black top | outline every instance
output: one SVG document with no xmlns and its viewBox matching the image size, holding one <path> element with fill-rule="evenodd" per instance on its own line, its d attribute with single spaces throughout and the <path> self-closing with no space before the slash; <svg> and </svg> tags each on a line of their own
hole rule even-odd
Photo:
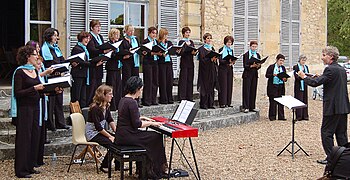
<svg viewBox="0 0 350 180">
<path fill-rule="evenodd" d="M 101 126 L 101 122 L 104 120 L 106 120 L 108 124 L 114 121 L 111 115 L 110 110 L 109 108 L 106 109 L 104 114 L 102 109 L 96 105 L 90 109 L 88 113 L 88 117 L 87 122 L 93 123 L 97 131 L 101 131 L 105 128 Z"/>
<path fill-rule="evenodd" d="M 159 57 L 158 62 L 159 63 L 163 64 L 164 63 L 172 63 L 172 59 L 170 55 L 170 61 L 169 62 L 165 62 L 165 57 L 163 56 L 157 56 Z M 160 42 L 157 43 L 162 47 L 166 49 L 172 46 L 174 44 L 170 41 L 165 41 L 165 44 L 168 46 L 164 47 L 160 44 Z"/>
<path fill-rule="evenodd" d="M 80 62 L 79 63 L 76 67 L 73 67 L 72 65 L 71 72 L 72 77 L 76 77 L 83 78 L 87 77 L 87 72 L 89 65 L 90 67 L 90 62 L 88 62 L 88 59 L 86 55 L 85 56 L 85 60 Z M 71 56 L 81 53 L 85 52 L 83 48 L 81 46 L 77 45 L 75 45 L 72 50 L 71 52 Z"/>
<path fill-rule="evenodd" d="M 347 77 L 345 69 L 336 62 L 334 62 L 327 66 L 324 70 L 322 75 L 318 77 L 306 77 L 304 80 L 305 83 L 313 87 L 316 87 L 323 84 L 323 116 L 327 116 L 339 114 L 349 114 L 350 110 L 350 106 L 349 102 L 347 84 Z"/>
<path fill-rule="evenodd" d="M 222 56 L 219 56 L 218 60 L 219 58 L 219 67 L 224 68 L 224 67 L 228 67 L 232 68 L 234 67 L 230 66 L 230 61 L 226 60 L 223 59 Z M 218 52 L 219 52 L 223 51 L 223 47 L 221 47 Z"/>
<path fill-rule="evenodd" d="M 205 57 L 210 51 L 205 48 L 202 45 L 198 50 L 199 65 L 198 80 L 198 87 L 200 91 L 201 95 L 203 95 L 211 93 L 213 90 L 214 92 L 214 86 L 216 85 L 217 79 L 217 74 L 216 67 L 217 69 L 217 64 L 216 62 L 212 62 L 210 58 L 207 58 Z M 210 50 L 215 51 L 214 47 Z"/>
<path fill-rule="evenodd" d="M 182 50 L 180 61 L 180 68 L 193 68 L 194 66 L 194 61 L 193 57 L 192 52 L 189 48 L 185 48 L 183 52 Z M 186 41 L 184 40 L 180 40 L 178 43 L 178 45 L 180 45 L 184 43 Z M 188 41 L 190 41 L 190 45 L 189 46 L 195 47 L 194 44 L 195 43 L 191 40 Z"/>
<path fill-rule="evenodd" d="M 251 68 L 250 66 L 251 64 L 249 62 L 249 51 L 247 51 L 243 56 L 243 62 L 244 70 L 242 76 L 243 78 L 252 77 L 250 76 L 258 78 L 258 69 L 256 68 Z M 261 59 L 261 57 L 259 53 L 257 53 L 257 58 L 260 59 Z"/>
<path fill-rule="evenodd" d="M 152 54 L 151 56 L 151 51 L 149 52 L 145 55 L 143 57 L 143 64 L 156 64 L 157 62 L 157 60 L 154 60 L 154 56 Z M 143 40 L 142 43 L 143 44 L 149 43 L 150 42 L 148 38 L 147 38 Z"/>
<path fill-rule="evenodd" d="M 298 64 L 293 66 L 295 80 L 294 83 L 294 91 L 300 91 L 301 86 L 301 82 L 300 81 L 302 80 L 297 73 L 299 72 L 297 71 L 300 71 Z M 308 67 L 309 66 L 305 65 L 305 68 L 303 72 L 305 73 L 306 72 L 305 69 L 307 69 L 307 72 L 310 72 Z M 307 90 L 307 85 L 308 84 L 304 83 L 304 90 Z"/>
<path fill-rule="evenodd" d="M 106 63 L 105 69 L 111 71 L 115 71 L 121 69 L 119 68 L 118 67 L 119 61 L 124 57 L 119 55 L 118 56 L 118 52 L 117 54 L 115 50 L 112 54 L 111 58 L 108 59 Z M 116 42 L 108 41 L 109 42 L 113 44 L 114 43 Z M 119 41 L 122 39 L 117 40 Z"/>
<path fill-rule="evenodd" d="M 51 55 L 52 53 L 53 59 L 54 60 L 45 60 L 43 61 L 45 68 L 48 68 L 53 65 L 56 64 L 64 63 L 65 62 L 65 58 L 62 56 L 61 57 L 57 57 L 57 56 L 54 49 L 49 48 Z M 40 53 L 42 57 L 42 52 L 40 52 Z"/>
<path fill-rule="evenodd" d="M 90 59 L 94 58 L 100 55 L 101 54 L 103 54 L 103 50 L 97 49 L 97 45 L 98 47 L 99 45 L 97 41 L 94 37 L 95 36 L 91 35 L 92 36 L 92 37 L 88 44 L 87 43 L 87 48 L 89 52 Z M 103 77 L 103 65 L 97 66 L 92 65 L 91 68 L 95 68 L 96 70 L 95 74 L 97 79 L 102 79 Z M 102 35 L 99 34 L 98 36 L 99 36 L 102 42 L 103 44 L 104 42 Z M 93 77 L 95 77 L 94 74 Z M 89 33 L 91 34 L 91 32 Z"/>
<path fill-rule="evenodd" d="M 34 86 L 41 83 L 38 76 L 38 74 L 36 78 L 32 78 L 27 75 L 23 70 L 24 69 L 18 69 L 15 74 L 14 79 L 14 95 L 16 98 L 18 107 L 19 106 L 24 106 L 39 107 L 39 102 L 40 96 L 39 92 L 34 89 Z"/>
<path fill-rule="evenodd" d="M 120 49 L 118 50 L 123 51 L 130 51 L 131 47 L 132 49 L 131 42 L 129 42 L 129 41 L 124 38 L 126 37 L 124 37 L 122 42 L 120 46 L 119 47 Z M 123 64 L 126 63 L 132 64 L 132 67 L 135 67 L 134 61 L 134 57 L 133 55 L 129 55 L 131 56 L 127 59 L 122 59 Z M 136 39 L 139 46 L 139 42 L 137 38 Z"/>
<path fill-rule="evenodd" d="M 275 64 L 276 63 L 272 64 L 268 67 L 266 72 L 265 77 L 268 78 L 267 89 L 267 93 L 268 97 L 277 97 L 277 90 L 275 90 L 276 85 L 275 87 L 273 83 L 274 76 L 273 75 Z M 285 71 L 286 73 L 286 69 L 285 66 L 282 65 L 281 67 L 284 73 Z M 285 86 L 285 82 L 283 80 L 283 87 Z M 285 92 L 282 92 L 282 94 L 285 94 Z M 285 89 L 284 87 L 283 89 Z"/>
<path fill-rule="evenodd" d="M 142 124 L 142 123 L 140 119 L 140 115 L 138 107 L 138 104 L 136 100 L 130 97 L 124 97 L 120 100 L 118 108 L 118 116 L 117 131 L 126 131 L 130 133 L 137 133 L 139 127 L 140 128 Z"/>
</svg>

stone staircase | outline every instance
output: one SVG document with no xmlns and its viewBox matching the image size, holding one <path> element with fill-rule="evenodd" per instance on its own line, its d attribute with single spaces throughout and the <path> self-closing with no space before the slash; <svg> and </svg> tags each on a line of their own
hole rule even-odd
<svg viewBox="0 0 350 180">
<path fill-rule="evenodd" d="M 244 113 L 240 112 L 240 104 L 236 103 L 233 107 L 210 109 L 207 110 L 199 109 L 197 115 L 192 125 L 193 127 L 197 127 L 199 131 L 203 131 L 218 128 L 226 127 L 259 120 L 259 112 L 254 112 Z M 3 96 L 0 100 L 0 160 L 14 158 L 15 151 L 14 153 L 15 133 L 16 135 L 15 126 L 11 125 L 10 110 L 10 98 Z M 48 138 L 53 142 L 45 145 L 45 155 L 50 155 L 55 152 L 58 155 L 71 155 L 74 146 L 71 142 L 72 129 L 66 130 L 58 129 L 56 132 L 48 131 Z M 151 117 L 158 116 L 162 116 L 170 118 L 179 104 L 177 101 L 176 103 L 167 105 L 160 105 L 140 108 L 141 115 Z M 69 91 L 65 91 L 64 96 L 64 105 L 65 117 L 69 116 Z M 194 97 L 196 102 L 195 108 L 199 108 L 199 94 L 195 91 Z M 112 112 L 113 117 L 117 122 L 117 112 Z M 177 96 L 175 94 L 174 99 L 176 100 Z M 177 94 L 177 92 L 172 93 Z"/>
</svg>

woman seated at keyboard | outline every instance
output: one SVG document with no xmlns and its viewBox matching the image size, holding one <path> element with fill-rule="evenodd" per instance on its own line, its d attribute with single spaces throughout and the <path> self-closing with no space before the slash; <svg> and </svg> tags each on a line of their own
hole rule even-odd
<svg viewBox="0 0 350 180">
<path fill-rule="evenodd" d="M 162 135 L 158 133 L 150 131 L 142 131 L 138 129 L 150 126 L 154 126 L 158 127 L 161 126 L 161 123 L 152 121 L 150 118 L 144 117 L 140 117 L 140 113 L 138 108 L 138 104 L 136 100 L 142 93 L 143 83 L 141 78 L 133 76 L 128 79 L 126 83 L 125 90 L 127 94 L 120 100 L 118 108 L 118 118 L 117 129 L 115 139 L 116 145 L 128 145 L 139 146 L 147 150 L 147 160 L 146 164 L 141 164 L 146 166 L 146 171 L 149 179 L 160 179 L 165 174 L 166 166 L 166 162 L 165 149 L 163 143 Z M 137 169 L 141 169 L 139 165 Z"/>
</svg>

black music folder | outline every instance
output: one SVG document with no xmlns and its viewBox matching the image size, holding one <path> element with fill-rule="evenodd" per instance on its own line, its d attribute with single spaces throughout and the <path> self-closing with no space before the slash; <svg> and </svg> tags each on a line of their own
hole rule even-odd
<svg viewBox="0 0 350 180">
<path fill-rule="evenodd" d="M 69 71 L 69 67 L 70 63 L 65 61 L 67 63 L 55 64 L 50 67 L 54 69 L 53 73 L 50 74 L 54 74 L 67 72 Z"/>
<path fill-rule="evenodd" d="M 224 60 L 230 61 L 228 60 L 236 61 L 238 58 L 229 54 L 227 56 L 223 57 L 223 61 Z"/>
<path fill-rule="evenodd" d="M 163 53 L 167 51 L 168 50 L 164 48 L 160 45 L 155 45 L 154 47 L 153 45 L 151 52 L 159 52 Z"/>
<path fill-rule="evenodd" d="M 149 43 L 144 44 L 138 47 L 138 50 L 136 52 L 141 55 L 143 55 L 144 50 L 145 51 L 148 53 L 150 53 L 152 51 L 153 47 L 153 42 L 149 42 Z"/>
<path fill-rule="evenodd" d="M 252 56 L 249 60 L 249 64 L 252 65 L 255 63 L 257 64 L 261 64 L 265 63 L 267 59 L 269 56 L 267 56 L 261 59 L 258 59 Z"/>
<path fill-rule="evenodd" d="M 167 49 L 168 53 L 166 54 L 173 55 L 179 55 L 183 50 L 185 42 L 180 45 L 173 45 L 171 46 Z"/>
<path fill-rule="evenodd" d="M 55 92 L 55 88 L 57 87 L 64 88 L 71 87 L 71 77 L 70 75 L 66 75 L 66 76 L 51 78 L 48 79 L 48 82 L 43 84 L 45 88 L 42 90 L 41 91 L 41 92 L 46 93 Z"/>
<path fill-rule="evenodd" d="M 187 52 L 198 51 L 198 49 L 194 47 L 190 46 L 186 44 L 185 43 L 184 47 L 185 45 L 184 50 L 185 51 Z"/>
<path fill-rule="evenodd" d="M 80 63 L 84 62 L 85 60 L 85 52 L 84 52 L 71 56 L 65 60 L 71 63 L 73 62 Z"/>
<path fill-rule="evenodd" d="M 135 47 L 137 48 L 133 48 L 129 50 L 127 50 L 125 49 L 118 52 L 117 51 L 117 55 L 122 56 L 128 55 L 132 55 L 139 50 L 140 47 Z"/>
<path fill-rule="evenodd" d="M 286 72 L 282 72 L 278 74 L 277 73 L 277 77 L 282 80 L 284 79 L 282 78 L 290 78 L 290 77 Z"/>
<path fill-rule="evenodd" d="M 100 56 L 95 57 L 90 60 L 91 63 L 95 63 L 96 64 L 101 61 L 106 61 L 110 58 L 104 55 L 100 55 Z"/>
<path fill-rule="evenodd" d="M 97 45 L 97 49 L 104 50 L 110 49 L 114 50 L 118 48 L 119 48 L 120 44 L 121 46 L 122 40 L 119 41 L 115 43 L 113 43 L 107 42 L 102 44 L 98 46 Z"/>
<path fill-rule="evenodd" d="M 210 59 L 214 57 L 218 58 L 222 55 L 221 54 L 212 50 L 207 54 L 206 53 L 205 58 L 210 58 Z"/>
</svg>

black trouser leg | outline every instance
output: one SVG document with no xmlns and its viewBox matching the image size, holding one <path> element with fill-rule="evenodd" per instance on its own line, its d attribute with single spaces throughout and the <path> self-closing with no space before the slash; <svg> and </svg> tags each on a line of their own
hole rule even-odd
<svg viewBox="0 0 350 180">
<path fill-rule="evenodd" d="M 158 64 L 152 64 L 152 74 L 151 95 L 151 103 L 153 104 L 157 104 L 157 93 L 159 85 L 158 76 L 159 76 L 158 73 L 159 73 L 158 70 Z"/>
<path fill-rule="evenodd" d="M 233 85 L 233 68 L 231 67 L 228 68 L 227 77 L 227 105 L 230 106 L 232 101 L 232 97 Z"/>
<path fill-rule="evenodd" d="M 167 80 L 166 73 L 167 69 L 166 68 L 166 64 L 162 63 L 160 64 L 159 65 L 159 74 L 158 78 L 159 84 L 159 95 L 160 93 L 159 103 L 163 104 L 167 104 L 168 103 L 167 92 Z"/>
<path fill-rule="evenodd" d="M 251 80 L 250 94 L 249 103 L 249 108 L 247 108 L 251 110 L 255 109 L 256 105 L 255 107 L 256 101 L 257 85 L 257 80 L 259 80 L 255 77 L 254 76 Z"/>
<path fill-rule="evenodd" d="M 152 104 L 152 83 L 153 79 L 152 66 L 149 64 L 143 64 L 143 76 L 144 84 L 142 98 L 142 104 L 148 106 Z"/>
<path fill-rule="evenodd" d="M 172 103 L 173 101 L 173 96 L 172 92 L 173 86 L 173 74 L 172 63 L 166 63 L 166 76 L 165 74 L 166 78 L 166 94 L 168 103 Z"/>
<path fill-rule="evenodd" d="M 222 106 L 227 104 L 228 88 L 227 83 L 228 79 L 227 74 L 227 69 L 226 71 L 225 67 L 219 67 L 218 77 L 219 81 L 219 85 L 220 89 L 218 95 L 219 105 Z"/>
<path fill-rule="evenodd" d="M 62 93 L 55 95 L 55 108 L 54 106 L 55 119 L 56 127 L 62 127 L 66 126 L 65 117 L 64 119 L 63 104 L 63 93 Z"/>
</svg>

